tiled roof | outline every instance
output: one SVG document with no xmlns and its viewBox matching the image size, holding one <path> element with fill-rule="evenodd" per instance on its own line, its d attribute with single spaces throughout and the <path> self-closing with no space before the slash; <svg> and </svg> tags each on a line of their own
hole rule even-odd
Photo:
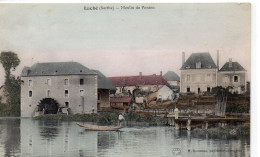
<svg viewBox="0 0 260 157">
<path fill-rule="evenodd" d="M 173 71 L 169 71 L 164 75 L 163 76 L 166 81 L 180 81 L 180 77 L 174 72 Z"/>
<path fill-rule="evenodd" d="M 91 74 L 96 75 L 96 73 L 79 63 L 75 62 L 50 62 L 48 63 L 37 63 L 30 67 L 24 67 L 21 76 L 48 76 L 65 75 L 89 75 Z"/>
<path fill-rule="evenodd" d="M 217 68 L 217 67 L 211 56 L 208 52 L 203 52 L 205 53 L 192 53 L 191 55 L 182 66 L 181 69 L 181 70 L 190 69 L 196 69 L 196 63 L 200 62 L 201 64 L 201 68 L 199 69 L 210 69 Z"/>
<path fill-rule="evenodd" d="M 247 71 L 237 62 L 232 62 L 232 66 L 230 68 L 229 63 L 230 62 L 226 62 L 223 66 L 219 71 Z"/>
<path fill-rule="evenodd" d="M 131 102 L 132 100 L 132 98 L 130 97 L 111 97 L 110 100 L 110 102 Z"/>
<path fill-rule="evenodd" d="M 134 86 L 151 85 L 168 85 L 167 81 L 160 75 L 157 75 L 153 74 L 155 75 L 145 75 L 131 76 L 127 76 L 109 77 L 109 78 L 113 84 L 117 87 L 130 86 Z"/>
<path fill-rule="evenodd" d="M 99 71 L 97 70 L 92 70 L 98 74 L 98 89 L 105 89 L 116 90 L 116 88 L 114 84 L 104 75 Z"/>
</svg>

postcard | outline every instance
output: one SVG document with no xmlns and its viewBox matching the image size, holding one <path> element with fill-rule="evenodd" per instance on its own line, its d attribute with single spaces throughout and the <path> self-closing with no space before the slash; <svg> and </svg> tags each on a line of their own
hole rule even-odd
<svg viewBox="0 0 260 157">
<path fill-rule="evenodd" d="M 0 3 L 0 116 L 0 156 L 111 156 L 130 157 L 149 156 L 153 157 L 162 156 L 181 156 L 185 157 L 218 156 L 250 156 L 250 117 L 251 99 L 250 95 L 251 71 L 251 3 Z"/>
</svg>

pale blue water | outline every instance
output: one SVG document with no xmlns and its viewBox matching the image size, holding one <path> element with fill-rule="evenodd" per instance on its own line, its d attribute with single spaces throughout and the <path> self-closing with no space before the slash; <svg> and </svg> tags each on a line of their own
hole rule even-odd
<svg viewBox="0 0 260 157">
<path fill-rule="evenodd" d="M 50 156 L 61 157 L 65 156 L 70 157 L 82 156 L 83 157 L 87 156 L 92 157 L 100 156 L 109 157 L 137 157 L 141 156 L 156 157 L 168 157 L 172 156 L 185 157 L 201 157 L 205 156 L 218 157 L 243 157 L 250 156 L 250 144 L 249 140 L 214 140 L 206 138 L 194 138 L 192 132 L 182 131 L 178 131 L 171 127 L 130 127 L 124 128 L 120 131 L 86 131 L 82 128 L 77 126 L 74 122 L 50 121 L 42 121 L 29 119 L 9 118 L 0 118 L 0 157 L 19 156 L 29 157 L 42 156 Z"/>
</svg>

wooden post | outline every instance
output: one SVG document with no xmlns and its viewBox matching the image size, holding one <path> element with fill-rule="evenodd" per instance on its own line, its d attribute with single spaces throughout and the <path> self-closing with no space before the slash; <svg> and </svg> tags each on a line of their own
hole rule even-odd
<svg viewBox="0 0 260 157">
<path fill-rule="evenodd" d="M 175 127 L 178 131 L 180 128 L 178 122 L 175 121 Z"/>
<path fill-rule="evenodd" d="M 206 121 L 205 129 L 207 130 L 208 128 L 208 122 Z"/>
<path fill-rule="evenodd" d="M 191 125 L 190 127 L 191 122 L 191 118 L 189 117 L 187 121 L 187 130 L 190 131 L 191 129 Z"/>
</svg>

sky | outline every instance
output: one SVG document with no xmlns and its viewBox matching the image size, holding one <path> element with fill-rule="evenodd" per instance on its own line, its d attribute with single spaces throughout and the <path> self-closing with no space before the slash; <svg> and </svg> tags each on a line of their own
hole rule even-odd
<svg viewBox="0 0 260 157">
<path fill-rule="evenodd" d="M 78 62 L 91 69 L 95 69 L 100 71 L 107 76 L 138 75 L 141 71 L 144 75 L 165 73 L 169 70 L 174 71 L 179 75 L 182 62 L 182 52 L 185 52 L 186 60 L 192 53 L 201 52 L 209 52 L 216 64 L 218 49 L 220 56 L 220 67 L 231 58 L 235 61 L 239 62 L 248 72 L 248 78 L 250 81 L 251 69 L 250 55 L 251 49 L 251 13 L 251 9 L 250 4 L 246 3 L 186 4 L 154 4 L 150 3 L 142 4 L 36 4 L 2 4 L 0 6 L 0 52 L 7 51 L 12 51 L 18 54 L 21 61 L 19 66 L 12 74 L 19 76 L 24 66 L 31 66 L 38 62 L 56 62 L 73 61 Z M 94 6 L 108 6 L 118 8 L 114 10 L 84 10 L 84 7 L 91 7 Z M 120 10 L 121 6 L 151 6 L 155 9 L 142 9 Z M 0 85 L 4 84 L 4 70 L 0 65 Z"/>
</svg>

